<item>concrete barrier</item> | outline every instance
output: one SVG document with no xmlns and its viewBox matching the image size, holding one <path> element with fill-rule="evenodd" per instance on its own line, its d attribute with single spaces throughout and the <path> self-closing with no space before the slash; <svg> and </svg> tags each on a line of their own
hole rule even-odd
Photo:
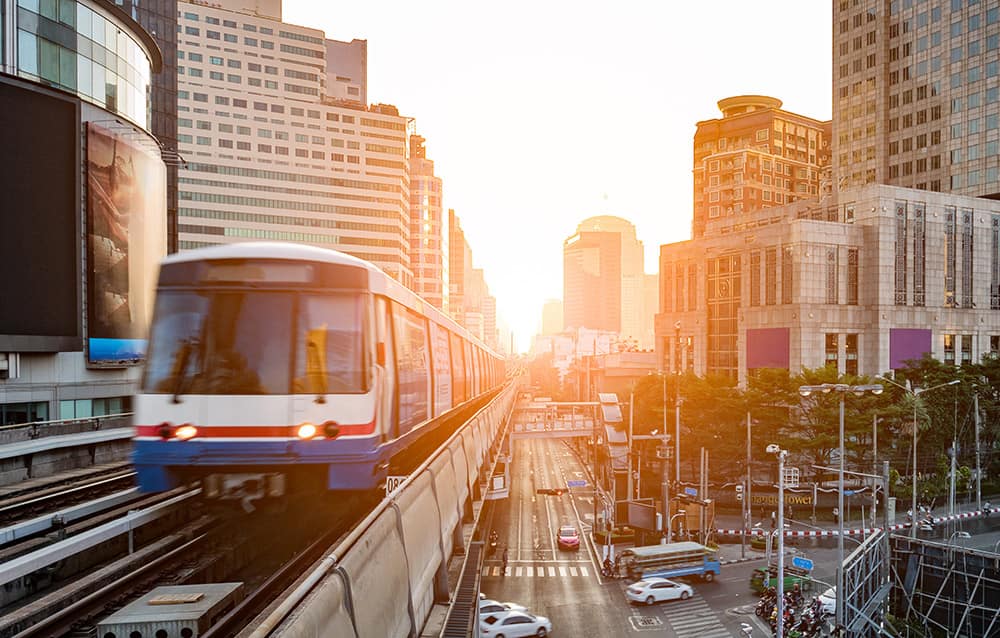
<svg viewBox="0 0 1000 638">
<path fill-rule="evenodd" d="M 452 530 L 459 524 L 461 516 L 461 502 L 458 497 L 454 469 L 449 455 L 442 455 L 429 465 L 427 472 L 432 476 L 434 491 L 439 510 L 441 542 L 442 550 L 445 556 L 450 556 L 453 549 L 453 537 Z"/>
<path fill-rule="evenodd" d="M 386 638 L 392 636 L 410 636 L 412 627 L 409 582 L 407 575 L 407 561 L 396 508 L 388 508 L 368 527 L 363 539 L 352 546 L 339 563 L 339 570 L 344 576 L 349 588 L 357 634 L 359 638 Z"/>
<path fill-rule="evenodd" d="M 411 489 L 406 490 L 396 498 L 396 504 L 400 517 L 409 577 L 411 604 L 415 618 L 426 618 L 435 602 L 433 581 L 438 567 L 446 559 L 441 550 L 441 519 L 432 486 L 433 477 L 430 472 L 424 471 L 417 477 Z"/>
<path fill-rule="evenodd" d="M 348 638 L 358 638 L 348 605 L 349 600 L 343 573 L 334 570 L 326 579 L 321 582 L 311 594 L 305 604 L 298 606 L 290 618 L 298 628 L 298 635 L 307 636 L 334 636 Z"/>
</svg>

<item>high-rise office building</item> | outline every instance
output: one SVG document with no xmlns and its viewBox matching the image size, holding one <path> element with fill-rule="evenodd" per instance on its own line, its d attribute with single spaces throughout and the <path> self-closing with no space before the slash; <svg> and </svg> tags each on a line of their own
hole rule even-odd
<svg viewBox="0 0 1000 638">
<path fill-rule="evenodd" d="M 447 216 L 443 215 L 442 198 L 442 179 L 434 174 L 434 162 L 426 157 L 425 138 L 413 133 L 410 137 L 410 249 L 409 256 L 414 278 L 414 292 L 447 314 L 449 306 L 449 262 Z"/>
<path fill-rule="evenodd" d="M 757 95 L 743 95 L 724 99 L 717 102 L 723 117 L 699 122 L 694 138 L 693 166 L 694 204 L 692 235 L 697 238 L 705 234 L 706 226 L 713 221 L 818 196 L 823 180 L 828 180 L 830 124 L 781 109 L 782 102 L 776 98 Z"/>
<path fill-rule="evenodd" d="M 994 4 L 961 0 L 892 1 L 870 0 L 833 0 L 833 48 L 834 176 L 839 189 L 873 182 L 974 196 L 1000 197 L 1000 173 L 998 169 L 1000 118 L 1000 8 Z"/>
<path fill-rule="evenodd" d="M 463 325 L 465 306 L 466 275 L 472 271 L 472 256 L 471 249 L 461 227 L 460 220 L 454 209 L 448 209 L 448 223 L 449 241 L 448 259 L 449 263 L 448 278 L 449 299 L 448 314 L 459 323 Z"/>
<path fill-rule="evenodd" d="M 178 2 L 178 143 L 185 162 L 180 172 L 179 241 L 180 249 L 253 240 L 279 240 L 301 242 L 343 251 L 375 263 L 406 286 L 413 286 L 409 257 L 410 197 L 408 183 L 407 119 L 389 105 L 368 106 L 361 100 L 366 93 L 366 41 L 332 42 L 321 31 L 280 22 L 280 2 L 258 2 L 256 8 L 234 10 L 247 2 L 227 0 L 221 4 Z"/>
<path fill-rule="evenodd" d="M 650 331 L 654 309 L 645 310 L 644 297 L 643 245 L 636 237 L 635 227 L 629 221 L 613 216 L 598 216 L 582 221 L 575 234 L 564 241 L 564 290 L 563 307 L 565 328 L 588 328 L 618 333 L 623 339 L 639 341 Z"/>
</svg>

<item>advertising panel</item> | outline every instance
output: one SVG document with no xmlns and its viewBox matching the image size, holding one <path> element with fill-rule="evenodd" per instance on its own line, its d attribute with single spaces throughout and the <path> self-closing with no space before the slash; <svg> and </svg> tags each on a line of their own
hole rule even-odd
<svg viewBox="0 0 1000 638">
<path fill-rule="evenodd" d="M 79 223 L 80 195 L 79 104 L 70 97 L 8 77 L 0 77 L 0 208 L 0 254 L 5 274 L 0 280 L 0 352 L 52 352 L 81 350 L 81 329 Z"/>
<path fill-rule="evenodd" d="M 151 315 L 157 264 L 166 251 L 166 167 L 143 133 L 127 128 L 110 129 L 90 121 L 87 131 L 88 283 L 87 306 L 87 342 L 88 364 L 97 367 L 116 367 L 139 364 L 145 358 L 148 326 Z"/>
</svg>

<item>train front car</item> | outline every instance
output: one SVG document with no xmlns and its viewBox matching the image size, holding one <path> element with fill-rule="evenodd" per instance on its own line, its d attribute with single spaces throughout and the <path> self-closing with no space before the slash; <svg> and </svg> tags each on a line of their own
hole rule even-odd
<svg viewBox="0 0 1000 638">
<path fill-rule="evenodd" d="M 377 406 L 379 377 L 376 373 L 368 263 L 339 253 L 309 247 L 274 244 L 243 244 L 190 251 L 166 258 L 161 267 L 146 368 L 135 405 L 137 429 L 133 457 L 141 490 L 151 493 L 201 479 L 205 497 L 249 501 L 301 491 L 369 489 L 384 477 L 388 449 L 383 446 Z"/>
</svg>

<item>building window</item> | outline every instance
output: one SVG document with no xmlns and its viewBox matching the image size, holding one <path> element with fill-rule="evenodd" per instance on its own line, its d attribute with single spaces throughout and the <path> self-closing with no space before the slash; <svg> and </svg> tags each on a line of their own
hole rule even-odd
<svg viewBox="0 0 1000 638">
<path fill-rule="evenodd" d="M 775 248 L 767 248 L 765 255 L 765 301 L 766 305 L 776 305 L 777 260 L 777 254 Z"/>
<path fill-rule="evenodd" d="M 838 304 L 838 253 L 836 247 L 827 248 L 826 259 L 826 304 Z"/>
<path fill-rule="evenodd" d="M 845 334 L 845 374 L 852 376 L 857 376 L 858 372 L 858 334 Z"/>
<path fill-rule="evenodd" d="M 754 307 L 760 306 L 761 264 L 760 251 L 753 251 L 750 255 L 750 305 Z"/>
<path fill-rule="evenodd" d="M 914 306 L 925 306 L 925 284 L 926 272 L 925 249 L 925 203 L 914 203 L 913 208 L 913 300 Z"/>
<path fill-rule="evenodd" d="M 690 371 L 694 370 L 694 336 L 689 336 L 685 338 L 685 362 L 686 368 Z"/>
<path fill-rule="evenodd" d="M 824 365 L 838 370 L 838 350 L 839 334 L 825 334 L 825 352 Z"/>
<path fill-rule="evenodd" d="M 768 129 L 764 128 L 766 129 L 761 129 L 756 131 L 756 141 L 764 141 L 768 139 L 769 133 Z"/>
<path fill-rule="evenodd" d="M 955 296 L 957 259 L 956 254 L 956 208 L 952 206 L 945 206 L 945 256 L 944 265 L 945 269 L 944 276 L 944 305 L 948 307 L 954 307 L 956 300 Z"/>
<path fill-rule="evenodd" d="M 782 253 L 782 304 L 789 304 L 793 303 L 792 295 L 793 289 L 793 268 L 792 247 L 785 247 Z"/>
<path fill-rule="evenodd" d="M 990 267 L 991 276 L 990 295 L 990 309 L 1000 309 L 1000 215 L 993 215 L 991 219 L 991 244 Z"/>
<path fill-rule="evenodd" d="M 847 304 L 852 305 L 857 305 L 859 301 L 858 291 L 859 289 L 859 250 L 851 247 L 848 251 L 848 269 L 847 292 Z"/>
<path fill-rule="evenodd" d="M 974 243 L 973 210 L 969 208 L 962 208 L 961 212 L 962 222 L 962 238 L 961 242 L 962 256 L 962 270 L 961 305 L 965 308 L 974 308 L 973 289 L 973 249 Z"/>
<path fill-rule="evenodd" d="M 662 312 L 668 313 L 673 311 L 672 302 L 673 298 L 670 292 L 670 285 L 672 281 L 672 266 L 669 264 L 664 264 L 663 271 L 661 278 L 661 285 L 660 296 L 662 307 Z"/>
<path fill-rule="evenodd" d="M 990 335 L 990 354 L 994 356 L 1000 355 L 1000 335 Z"/>
<path fill-rule="evenodd" d="M 675 273 L 675 307 L 677 312 L 684 312 L 684 296 L 683 292 L 684 274 L 684 266 L 677 263 Z"/>
<path fill-rule="evenodd" d="M 49 420 L 48 409 L 48 402 L 26 402 L 24 403 L 14 403 L 0 404 L 0 425 L 17 425 Z"/>
<path fill-rule="evenodd" d="M 961 364 L 967 364 L 972 362 L 972 349 L 973 335 L 961 335 Z"/>
<path fill-rule="evenodd" d="M 687 311 L 693 311 L 697 309 L 697 266 L 694 262 L 688 265 L 688 304 Z"/>
<path fill-rule="evenodd" d="M 706 367 L 708 373 L 724 375 L 734 379 L 738 376 L 738 337 L 739 333 L 738 318 L 741 296 L 741 268 L 739 255 L 728 255 L 707 261 L 706 283 L 707 293 L 707 358 Z"/>
<path fill-rule="evenodd" d="M 943 335 L 944 343 L 944 363 L 955 365 L 955 335 L 947 334 Z"/>
<path fill-rule="evenodd" d="M 895 205 L 896 236 L 895 240 L 894 273 L 894 305 L 907 305 L 907 280 L 906 273 L 907 251 L 906 236 L 907 232 L 907 218 L 906 203 L 897 201 Z"/>
</svg>

